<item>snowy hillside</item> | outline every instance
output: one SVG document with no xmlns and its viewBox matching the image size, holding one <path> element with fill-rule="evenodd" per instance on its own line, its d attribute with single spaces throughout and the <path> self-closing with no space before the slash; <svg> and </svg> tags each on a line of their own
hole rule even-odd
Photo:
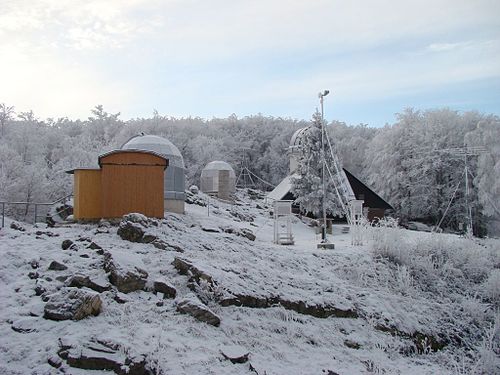
<svg viewBox="0 0 500 375">
<path fill-rule="evenodd" d="M 25 231 L 8 227 L 0 229 L 0 374 L 106 374 L 102 369 L 131 374 L 410 374 L 499 373 L 500 244 L 498 240 L 472 241 L 450 235 L 435 235 L 387 227 L 366 230 L 364 246 L 351 247 L 350 234 L 342 234 L 342 226 L 334 227 L 335 250 L 316 250 L 318 236 L 308 222 L 295 219 L 293 228 L 296 244 L 292 246 L 273 245 L 273 222 L 269 209 L 258 195 L 240 191 L 235 206 L 211 200 L 211 207 L 187 203 L 185 216 L 169 214 L 163 221 L 149 220 L 133 214 L 119 224 L 75 224 L 54 228 L 24 225 Z M 206 197 L 200 196 L 197 203 L 204 203 Z"/>
</svg>

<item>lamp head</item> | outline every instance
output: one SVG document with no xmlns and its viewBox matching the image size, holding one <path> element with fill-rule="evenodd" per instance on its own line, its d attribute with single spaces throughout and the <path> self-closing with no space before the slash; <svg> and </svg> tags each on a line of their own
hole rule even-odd
<svg viewBox="0 0 500 375">
<path fill-rule="evenodd" d="M 328 95 L 329 94 L 329 90 L 324 90 L 324 91 L 319 93 L 318 96 L 320 98 L 321 98 Z"/>
</svg>

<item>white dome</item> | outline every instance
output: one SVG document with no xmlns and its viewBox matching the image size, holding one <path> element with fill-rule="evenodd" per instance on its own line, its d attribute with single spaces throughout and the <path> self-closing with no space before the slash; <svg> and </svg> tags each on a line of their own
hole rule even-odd
<svg viewBox="0 0 500 375">
<path fill-rule="evenodd" d="M 121 149 L 128 150 L 138 150 L 151 151 L 160 154 L 169 160 L 169 167 L 172 166 L 184 168 L 183 158 L 178 148 L 168 140 L 159 136 L 153 135 L 137 135 L 128 140 L 126 143 L 122 145 Z"/>
<path fill-rule="evenodd" d="M 300 145 L 302 138 L 304 134 L 310 127 L 309 126 L 297 130 L 292 136 L 290 143 L 290 147 L 293 148 L 297 147 Z"/>
<path fill-rule="evenodd" d="M 234 176 L 235 174 L 233 169 L 229 163 L 222 161 L 212 161 L 205 166 L 203 170 L 207 170 L 205 171 L 212 170 L 228 170 L 230 171 L 230 175 Z"/>
</svg>

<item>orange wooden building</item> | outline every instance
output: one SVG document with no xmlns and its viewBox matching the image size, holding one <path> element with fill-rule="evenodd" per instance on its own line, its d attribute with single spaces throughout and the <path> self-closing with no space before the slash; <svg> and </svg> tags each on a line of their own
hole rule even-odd
<svg viewBox="0 0 500 375">
<path fill-rule="evenodd" d="M 80 168 L 72 170 L 67 172 L 74 175 L 74 220 L 97 220 L 101 218 L 117 218 L 129 213 L 136 212 L 141 213 L 149 217 L 164 218 L 164 172 L 168 164 L 168 160 L 156 153 L 138 150 L 116 150 L 99 156 L 99 169 Z"/>
</svg>

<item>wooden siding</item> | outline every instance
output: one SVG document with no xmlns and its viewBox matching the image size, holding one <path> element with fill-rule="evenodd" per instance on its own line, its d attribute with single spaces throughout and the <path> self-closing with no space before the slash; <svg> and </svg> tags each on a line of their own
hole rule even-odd
<svg viewBox="0 0 500 375">
<path fill-rule="evenodd" d="M 120 152 L 105 156 L 100 159 L 102 170 L 102 218 L 116 218 L 132 212 L 138 212 L 150 217 L 164 218 L 164 173 L 167 161 L 160 157 L 152 154 L 128 152 Z"/>
<path fill-rule="evenodd" d="M 101 206 L 101 170 L 87 170 L 83 169 L 74 171 L 74 212 L 73 214 L 75 219 L 98 219 L 102 217 Z"/>
</svg>

